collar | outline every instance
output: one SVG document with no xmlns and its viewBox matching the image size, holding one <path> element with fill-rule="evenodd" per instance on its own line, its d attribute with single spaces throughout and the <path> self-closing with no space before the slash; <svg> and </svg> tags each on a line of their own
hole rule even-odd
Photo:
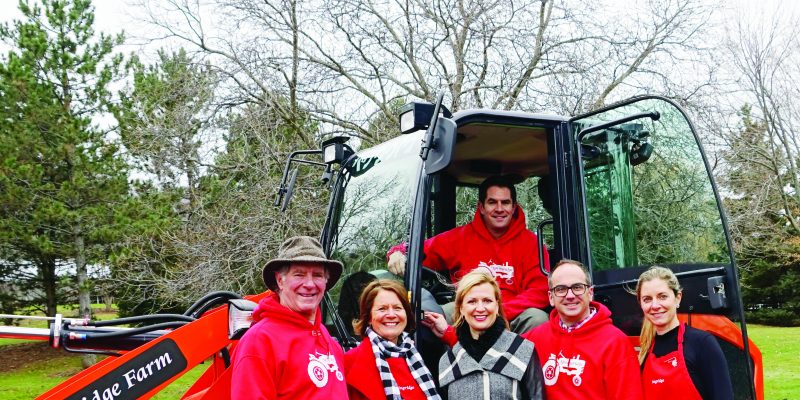
<svg viewBox="0 0 800 400">
<path fill-rule="evenodd" d="M 564 321 L 559 318 L 559 325 L 563 330 L 567 332 L 571 332 L 578 329 L 582 326 L 586 324 L 593 316 L 597 314 L 597 309 L 590 306 L 588 315 L 580 321 L 576 323 L 571 325 L 567 325 Z"/>
<path fill-rule="evenodd" d="M 480 361 L 486 353 L 495 343 L 502 334 L 505 329 L 505 322 L 500 315 L 497 315 L 495 323 L 485 331 L 476 340 L 472 337 L 469 325 L 465 321 L 457 328 L 456 333 L 460 344 L 475 361 Z"/>
</svg>

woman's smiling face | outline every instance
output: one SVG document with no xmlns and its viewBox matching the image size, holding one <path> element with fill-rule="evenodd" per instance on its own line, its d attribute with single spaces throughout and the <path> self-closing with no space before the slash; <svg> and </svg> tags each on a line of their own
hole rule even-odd
<svg viewBox="0 0 800 400">
<path fill-rule="evenodd" d="M 472 288 L 465 296 L 461 305 L 460 312 L 466 322 L 469 326 L 474 338 L 490 327 L 495 323 L 498 312 L 498 302 L 491 284 L 487 283 L 483 283 Z"/>
<path fill-rule="evenodd" d="M 682 295 L 680 292 L 676 295 L 664 280 L 660 279 L 652 279 L 652 280 L 641 283 L 639 300 L 644 316 L 655 326 L 657 333 L 663 333 L 678 326 L 677 309 Z"/>
<path fill-rule="evenodd" d="M 407 324 L 407 316 L 402 303 L 395 293 L 390 291 L 381 289 L 375 297 L 371 308 L 370 317 L 370 325 L 375 333 L 388 340 L 395 343 L 405 329 Z"/>
</svg>

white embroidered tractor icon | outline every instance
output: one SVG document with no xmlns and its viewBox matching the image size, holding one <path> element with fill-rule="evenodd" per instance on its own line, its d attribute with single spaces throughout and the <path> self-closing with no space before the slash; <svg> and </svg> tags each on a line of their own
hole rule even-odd
<svg viewBox="0 0 800 400">
<path fill-rule="evenodd" d="M 554 385 L 558 379 L 559 374 L 562 372 L 569 376 L 573 376 L 572 383 L 576 386 L 580 386 L 582 382 L 581 374 L 583 373 L 586 364 L 586 360 L 581 360 L 579 355 L 569 359 L 564 357 L 560 352 L 558 358 L 551 353 L 547 361 L 542 367 L 545 380 L 545 383 L 548 387 Z"/>
<path fill-rule="evenodd" d="M 507 264 L 509 263 L 507 262 L 501 265 L 497 264 L 490 260 L 488 263 L 482 261 L 478 263 L 478 267 L 482 267 L 488 269 L 498 282 L 499 281 L 504 280 L 508 285 L 513 285 L 514 271 L 514 267 Z"/>
<path fill-rule="evenodd" d="M 334 356 L 331 354 L 323 354 L 317 353 L 317 355 L 309 354 L 309 363 L 307 369 L 308 375 L 317 387 L 322 387 L 326 385 L 328 381 L 328 372 L 335 373 L 336 378 L 340 381 L 343 381 L 343 374 L 339 369 Z"/>
</svg>

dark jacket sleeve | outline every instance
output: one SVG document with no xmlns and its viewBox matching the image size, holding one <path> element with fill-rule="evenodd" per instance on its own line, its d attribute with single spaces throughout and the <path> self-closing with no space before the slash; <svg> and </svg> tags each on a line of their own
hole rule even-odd
<svg viewBox="0 0 800 400">
<path fill-rule="evenodd" d="M 704 399 L 713 400 L 733 400 L 733 391 L 726 359 L 716 339 L 710 333 L 703 336 L 702 344 L 696 349 L 699 356 L 692 375 L 697 377 L 702 384 L 703 389 L 701 394 Z"/>
<path fill-rule="evenodd" d="M 540 400 L 546 399 L 543 389 L 543 379 L 542 370 L 536 352 L 534 351 L 529 364 L 522 378 L 521 384 L 521 388 L 523 396 L 523 399 Z"/>
</svg>

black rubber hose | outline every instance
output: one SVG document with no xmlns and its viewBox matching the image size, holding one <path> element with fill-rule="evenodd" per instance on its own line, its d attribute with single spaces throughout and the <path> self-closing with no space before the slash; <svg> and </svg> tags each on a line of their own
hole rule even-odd
<svg viewBox="0 0 800 400">
<path fill-rule="evenodd" d="M 132 324 L 145 322 L 164 321 L 183 321 L 190 322 L 196 320 L 196 318 L 181 314 L 153 314 L 149 315 L 130 317 L 101 321 L 88 321 L 87 326 L 101 327 L 128 324 Z"/>
<path fill-rule="evenodd" d="M 223 347 L 220 352 L 222 359 L 223 359 L 225 367 L 226 368 L 230 367 L 231 362 L 230 355 L 229 351 L 227 347 Z"/>
<path fill-rule="evenodd" d="M 193 304 L 185 311 L 183 315 L 189 316 L 195 314 L 198 309 L 206 305 L 206 303 L 213 299 L 222 298 L 226 300 L 235 298 L 239 299 L 243 298 L 240 295 L 233 292 L 227 291 L 216 291 L 207 294 Z"/>
<path fill-rule="evenodd" d="M 222 304 L 226 304 L 229 298 L 219 298 L 211 299 L 194 311 L 194 313 L 190 315 L 190 317 L 199 318 L 207 311 Z"/>
<path fill-rule="evenodd" d="M 89 332 L 74 332 L 64 331 L 62 334 L 62 338 L 75 341 L 83 341 L 91 339 L 109 338 L 116 337 L 122 337 L 129 336 L 161 329 L 176 328 L 189 323 L 188 321 L 173 321 L 136 328 L 128 329 L 112 332 L 93 333 Z"/>
</svg>

